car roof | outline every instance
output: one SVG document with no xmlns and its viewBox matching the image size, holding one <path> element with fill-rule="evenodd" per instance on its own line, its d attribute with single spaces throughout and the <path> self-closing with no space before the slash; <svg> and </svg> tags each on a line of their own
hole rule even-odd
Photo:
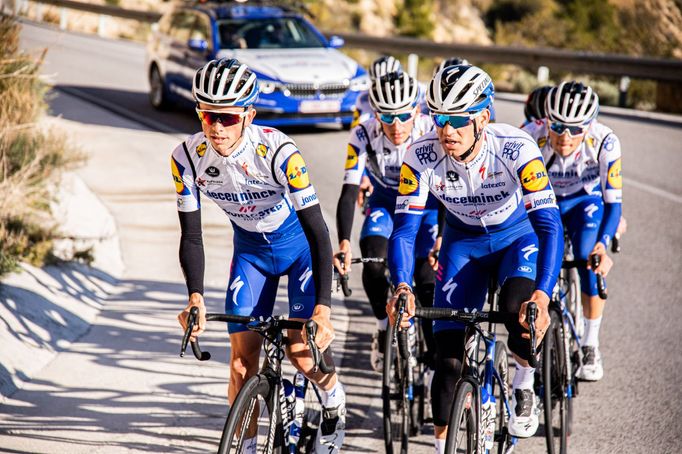
<svg viewBox="0 0 682 454">
<path fill-rule="evenodd" d="M 246 3 L 233 0 L 219 1 L 205 1 L 183 2 L 182 7 L 189 8 L 203 12 L 215 19 L 228 19 L 232 18 L 247 19 L 259 19 L 279 17 L 302 17 L 301 12 L 307 12 L 298 10 L 293 6 L 280 3 L 282 2 L 264 0 L 256 1 L 251 1 Z"/>
</svg>

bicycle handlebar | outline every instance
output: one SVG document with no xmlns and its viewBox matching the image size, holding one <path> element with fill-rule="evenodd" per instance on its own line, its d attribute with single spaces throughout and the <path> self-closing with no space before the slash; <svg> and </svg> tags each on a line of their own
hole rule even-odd
<svg viewBox="0 0 682 454">
<path fill-rule="evenodd" d="M 321 371 L 326 374 L 333 372 L 336 368 L 327 364 L 324 357 L 317 346 L 314 341 L 317 330 L 317 323 L 313 320 L 309 320 L 305 322 L 269 317 L 264 319 L 256 317 L 214 313 L 210 313 L 206 315 L 206 321 L 219 321 L 223 322 L 244 324 L 251 330 L 261 334 L 271 328 L 275 328 L 279 330 L 288 329 L 300 330 L 305 325 L 308 338 L 308 345 L 311 350 L 314 362 L 314 372 L 317 370 L 318 364 Z M 180 356 L 183 358 L 189 341 L 195 357 L 201 361 L 208 361 L 212 356 L 209 352 L 201 350 L 198 339 L 195 341 L 190 341 L 191 334 L 196 323 L 198 312 L 198 307 L 191 307 L 187 322 L 187 328 L 182 338 Z"/>
<path fill-rule="evenodd" d="M 348 273 L 341 275 L 339 274 L 337 278 L 337 291 L 339 286 L 344 294 L 344 296 L 348 297 L 352 295 L 352 289 L 349 288 L 349 277 Z M 381 257 L 361 257 L 351 259 L 351 264 L 366 263 L 379 263 L 383 264 L 386 260 Z M 338 253 L 338 259 L 341 263 L 343 268 L 345 261 L 345 253 Z M 339 272 L 335 270 L 336 274 Z"/>
<path fill-rule="evenodd" d="M 526 317 L 529 328 L 530 338 L 530 356 L 528 360 L 529 366 L 535 368 L 537 365 L 537 357 L 536 359 L 537 351 L 536 342 L 535 323 L 537 316 L 537 308 L 536 303 L 532 302 L 528 302 L 526 312 Z"/>
<path fill-rule="evenodd" d="M 601 273 L 595 273 L 597 280 L 597 287 L 600 298 L 606 300 L 608 296 L 606 289 L 605 279 Z M 564 260 L 562 263 L 562 268 L 565 269 L 587 267 L 587 261 L 583 260 Z M 592 255 L 590 258 L 592 270 L 599 266 L 600 262 L 600 258 L 596 255 Z"/>
<path fill-rule="evenodd" d="M 620 239 L 618 235 L 617 235 L 613 237 L 611 245 L 611 249 L 612 253 L 619 253 L 621 252 Z"/>
</svg>

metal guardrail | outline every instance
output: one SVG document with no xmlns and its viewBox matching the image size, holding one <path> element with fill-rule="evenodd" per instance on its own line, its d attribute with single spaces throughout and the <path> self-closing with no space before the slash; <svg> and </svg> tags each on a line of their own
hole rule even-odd
<svg viewBox="0 0 682 454">
<path fill-rule="evenodd" d="M 352 33 L 325 32 L 328 36 L 334 34 L 343 38 L 347 46 L 387 53 L 410 53 L 425 57 L 443 57 L 458 56 L 466 58 L 476 63 L 501 63 L 518 65 L 529 68 L 547 67 L 553 70 L 564 70 L 612 76 L 625 76 L 641 79 L 647 79 L 678 84 L 682 82 L 682 60 L 678 59 L 643 58 L 614 54 L 601 54 L 542 48 L 529 48 L 502 46 L 489 46 L 441 43 L 405 37 L 384 38 Z M 108 5 L 97 5 L 69 0 L 30 0 L 35 2 L 104 15 L 155 23 L 161 17 L 159 13 L 125 9 Z"/>
</svg>

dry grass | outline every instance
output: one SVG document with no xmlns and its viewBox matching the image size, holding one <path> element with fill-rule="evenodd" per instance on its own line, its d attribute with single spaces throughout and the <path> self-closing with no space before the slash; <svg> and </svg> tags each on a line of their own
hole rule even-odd
<svg viewBox="0 0 682 454">
<path fill-rule="evenodd" d="M 40 78 L 39 71 L 45 53 L 36 58 L 29 56 L 19 50 L 19 26 L 12 17 L 0 15 L 0 75 L 0 195 L 0 275 L 14 269 L 19 260 L 24 260 L 40 266 L 52 259 L 52 240 L 54 233 L 54 225 L 49 208 L 51 199 L 59 186 L 60 171 L 82 160 L 82 156 L 68 146 L 65 138 L 57 132 L 45 128 L 41 120 L 47 108 L 44 98 L 49 88 Z"/>
</svg>

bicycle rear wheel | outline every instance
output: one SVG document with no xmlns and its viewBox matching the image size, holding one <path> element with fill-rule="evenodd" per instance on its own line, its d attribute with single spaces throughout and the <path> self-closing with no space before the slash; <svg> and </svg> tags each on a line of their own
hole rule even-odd
<svg viewBox="0 0 682 454">
<path fill-rule="evenodd" d="M 382 391 L 384 434 L 385 448 L 387 454 L 407 453 L 410 427 L 411 402 L 407 399 L 406 380 L 406 361 L 400 357 L 397 346 L 392 346 L 392 329 L 386 330 Z M 398 335 L 406 336 L 406 332 L 402 332 Z"/>
<path fill-rule="evenodd" d="M 218 454 L 241 454 L 249 446 L 255 446 L 258 453 L 269 452 L 279 454 L 283 453 L 284 441 L 281 419 L 278 402 L 279 386 L 272 386 L 266 376 L 260 374 L 248 379 L 238 394 L 229 412 L 220 443 Z M 272 446 L 272 450 L 268 450 L 268 446 Z"/>
<path fill-rule="evenodd" d="M 543 350 L 542 372 L 544 392 L 543 396 L 544 410 L 544 429 L 548 454 L 566 453 L 567 445 L 569 408 L 569 401 L 566 395 L 566 375 L 569 365 L 566 358 L 561 318 L 556 310 L 550 310 L 550 326 L 545 335 Z"/>
<path fill-rule="evenodd" d="M 471 382 L 464 380 L 459 382 L 457 387 L 449 421 L 445 450 L 446 454 L 454 454 L 477 453 L 478 431 L 477 417 L 479 398 L 475 388 Z"/>
</svg>

